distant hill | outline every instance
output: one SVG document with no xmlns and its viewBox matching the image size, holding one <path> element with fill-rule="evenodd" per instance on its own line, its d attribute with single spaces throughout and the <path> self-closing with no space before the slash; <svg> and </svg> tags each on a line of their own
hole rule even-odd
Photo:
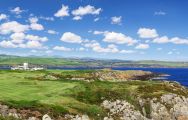
<svg viewBox="0 0 188 120">
<path fill-rule="evenodd" d="M 89 66 L 87 67 L 188 67 L 188 62 L 177 62 L 163 61 L 145 60 L 139 61 L 121 60 L 111 60 L 88 58 L 66 58 L 46 57 L 30 56 L 26 57 L 7 55 L 1 54 L 0 57 L 0 66 L 7 65 L 13 65 L 22 64 L 23 62 L 27 62 L 33 64 L 37 64 L 49 66 L 66 66 L 78 67 L 80 66 L 85 67 Z"/>
</svg>

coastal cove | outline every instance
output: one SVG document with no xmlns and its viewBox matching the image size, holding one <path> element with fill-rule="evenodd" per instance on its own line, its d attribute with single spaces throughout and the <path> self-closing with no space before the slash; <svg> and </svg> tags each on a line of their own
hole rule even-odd
<svg viewBox="0 0 188 120">
<path fill-rule="evenodd" d="M 134 68 L 126 67 L 114 67 L 111 69 L 116 70 L 139 70 L 148 71 L 156 73 L 164 74 L 164 76 L 158 77 L 157 80 L 163 80 L 176 81 L 185 86 L 188 86 L 188 68 L 136 68 L 132 67 Z M 79 70 L 96 69 L 102 69 L 102 67 L 89 68 L 85 67 L 47 67 L 47 69 L 52 70 Z M 0 66 L 0 70 L 10 70 L 10 67 L 5 66 L 5 67 Z"/>
</svg>

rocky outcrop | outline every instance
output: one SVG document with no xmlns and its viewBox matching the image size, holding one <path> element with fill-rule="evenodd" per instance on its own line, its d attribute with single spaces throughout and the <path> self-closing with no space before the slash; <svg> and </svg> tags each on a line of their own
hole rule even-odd
<svg viewBox="0 0 188 120">
<path fill-rule="evenodd" d="M 118 82 L 132 80 L 149 80 L 153 78 L 154 76 L 158 76 L 159 75 L 148 71 L 136 70 L 129 70 L 125 71 L 115 70 L 109 70 L 103 69 L 105 70 L 99 70 L 95 71 L 95 70 L 85 73 L 81 74 L 68 74 L 60 73 L 62 74 L 54 73 L 49 73 L 43 76 L 36 77 L 30 78 L 28 79 L 47 80 L 61 80 L 61 79 L 65 80 L 69 80 L 82 81 L 91 82 L 97 80 L 103 81 Z"/>
<path fill-rule="evenodd" d="M 152 99 L 150 102 L 150 111 L 151 109 L 150 117 L 154 120 L 170 120 L 170 118 L 171 120 L 170 115 L 167 109 L 164 105 L 157 101 L 157 99 Z"/>
<path fill-rule="evenodd" d="M 45 114 L 42 118 L 42 120 L 52 120 L 49 115 Z"/>
<path fill-rule="evenodd" d="M 136 110 L 135 107 L 126 101 L 125 100 L 123 101 L 117 100 L 112 102 L 107 100 L 105 100 L 104 102 L 103 100 L 102 106 L 105 109 L 109 111 L 108 114 L 108 116 L 103 119 L 106 120 L 113 120 L 114 117 L 117 116 L 120 118 L 118 119 L 125 120 L 147 120 L 147 118 L 142 115 L 140 111 Z"/>
<path fill-rule="evenodd" d="M 161 102 L 170 108 L 167 109 L 169 109 L 169 113 L 171 117 L 172 120 L 181 119 L 181 120 L 183 119 L 187 120 L 188 116 L 188 98 L 186 98 L 186 97 L 175 94 L 165 94 L 167 95 L 163 95 L 161 98 Z"/>
<path fill-rule="evenodd" d="M 103 81 L 116 81 L 114 82 L 120 81 L 135 80 L 148 80 L 149 78 L 150 77 L 154 75 L 152 72 L 139 70 L 130 70 L 124 71 L 108 70 L 100 70 L 102 71 L 97 71 L 92 73 L 93 75 L 94 76 L 100 80 Z"/>
<path fill-rule="evenodd" d="M 45 114 L 46 115 L 43 115 L 39 112 L 38 111 L 24 110 L 20 110 L 12 108 L 9 108 L 9 106 L 0 104 L 0 116 L 5 117 L 3 118 L 12 117 L 16 119 L 31 120 L 52 120 L 49 115 Z"/>
<path fill-rule="evenodd" d="M 18 119 L 21 118 L 21 114 L 18 113 L 16 109 L 8 109 L 10 108 L 6 105 L 1 105 L 0 103 L 0 115 L 3 117 L 10 117 L 8 116 L 13 117 Z"/>
<path fill-rule="evenodd" d="M 139 101 L 139 104 L 142 109 L 140 110 L 136 110 L 135 107 L 126 101 L 125 100 L 121 101 L 122 100 L 111 101 L 105 100 L 101 105 L 102 107 L 108 111 L 108 116 L 105 117 L 104 120 L 115 120 L 118 115 L 118 119 L 123 120 L 188 120 L 188 98 L 185 97 L 180 95 L 169 93 L 171 94 L 165 94 L 163 95 L 159 98 L 147 99 L 143 99 L 139 98 L 138 103 Z M 148 112 L 146 116 L 145 105 L 146 104 L 147 104 L 151 107 L 150 108 L 149 114 Z"/>
</svg>

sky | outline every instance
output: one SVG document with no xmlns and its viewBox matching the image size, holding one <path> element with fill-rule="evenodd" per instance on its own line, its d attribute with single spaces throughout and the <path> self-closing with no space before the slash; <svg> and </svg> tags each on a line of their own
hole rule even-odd
<svg viewBox="0 0 188 120">
<path fill-rule="evenodd" d="M 180 61 L 188 61 L 188 13 L 187 15 L 188 7 L 188 0 L 109 0 L 0 0 L 0 54 L 16 55 L 23 56 L 44 56 L 49 57 L 53 56 L 64 57 L 71 57 L 107 59 L 140 60 L 157 60 Z"/>
</svg>

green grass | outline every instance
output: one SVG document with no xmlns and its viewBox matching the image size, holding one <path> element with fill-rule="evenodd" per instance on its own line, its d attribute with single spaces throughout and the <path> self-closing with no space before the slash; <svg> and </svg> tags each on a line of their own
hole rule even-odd
<svg viewBox="0 0 188 120">
<path fill-rule="evenodd" d="M 0 120 L 20 120 L 22 119 L 17 119 L 13 117 L 1 117 L 0 115 Z"/>
<path fill-rule="evenodd" d="M 85 75 L 85 73 L 89 73 L 92 71 L 65 71 L 59 70 L 37 71 L 18 71 L 0 70 L 0 101 L 5 104 L 7 104 L 12 107 L 19 108 L 28 108 L 38 110 L 42 113 L 48 113 L 50 110 L 53 117 L 60 115 L 68 113 L 75 114 L 87 114 L 91 117 L 96 119 L 100 119 L 108 114 L 100 106 L 101 102 L 106 99 L 111 100 L 121 99 L 125 99 L 132 104 L 139 110 L 138 101 L 138 97 L 148 98 L 157 97 L 165 93 L 175 93 L 184 95 L 188 95 L 188 91 L 183 91 L 176 85 L 176 90 L 172 90 L 171 86 L 168 86 L 161 82 L 147 81 L 135 81 L 119 82 L 95 81 L 93 82 L 75 81 L 61 79 L 55 80 L 39 80 L 35 78 L 44 76 L 47 74 L 56 74 L 60 76 L 63 75 L 68 75 L 72 74 L 79 75 Z M 33 79 L 27 79 L 31 77 Z M 100 116 L 96 115 L 100 114 Z"/>
</svg>

